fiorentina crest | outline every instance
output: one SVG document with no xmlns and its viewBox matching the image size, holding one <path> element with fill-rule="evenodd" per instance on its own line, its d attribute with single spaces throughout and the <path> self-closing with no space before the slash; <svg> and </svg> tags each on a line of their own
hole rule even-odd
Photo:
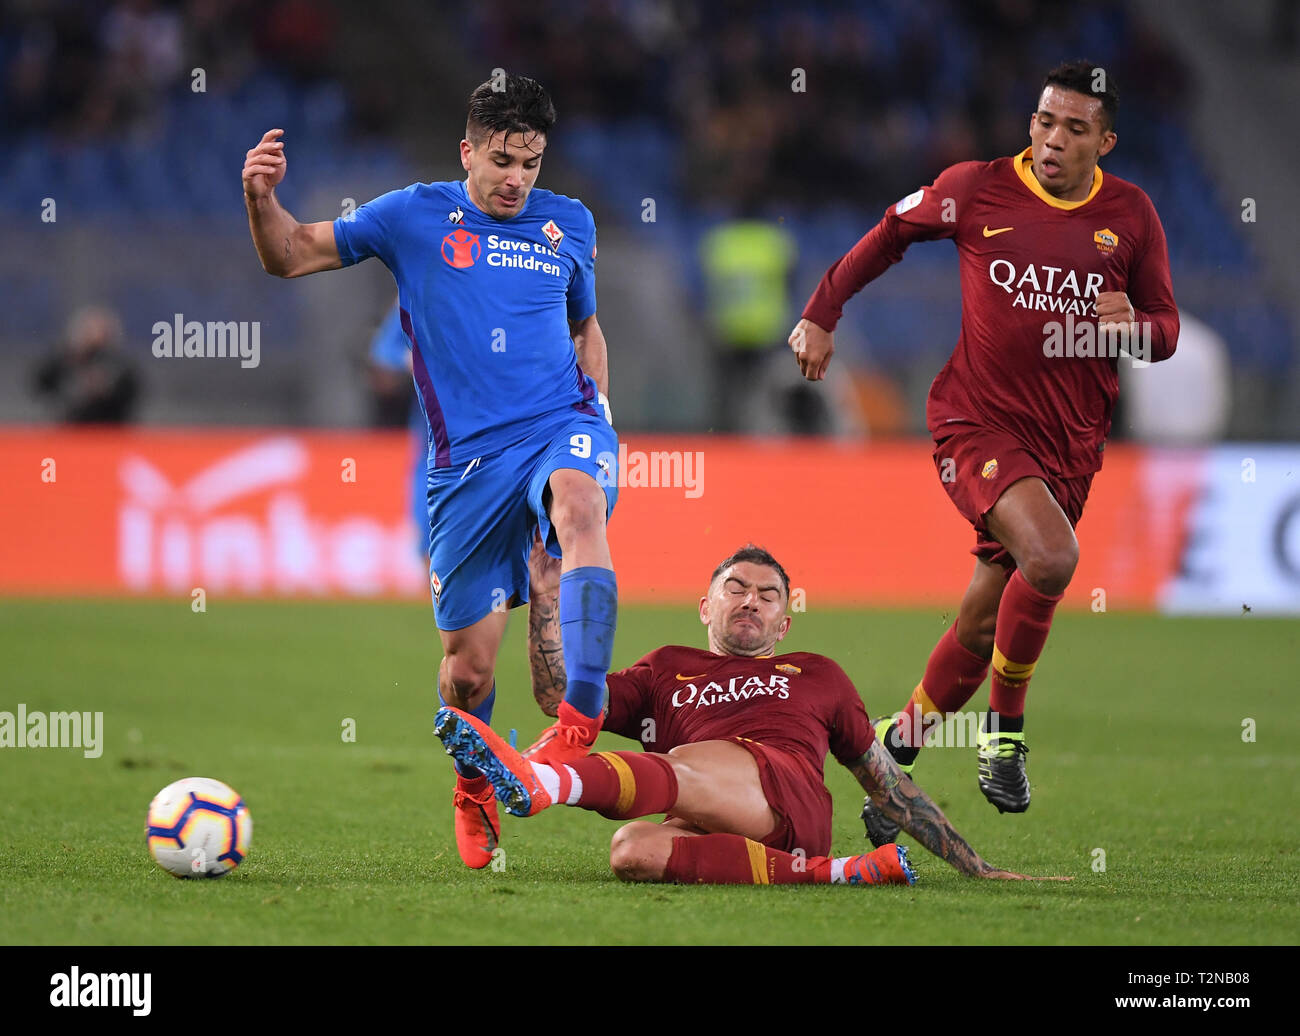
<svg viewBox="0 0 1300 1036">
<path fill-rule="evenodd" d="M 563 231 L 559 228 L 553 220 L 549 220 L 541 229 L 547 239 L 553 252 L 557 252 L 564 235 Z"/>
</svg>

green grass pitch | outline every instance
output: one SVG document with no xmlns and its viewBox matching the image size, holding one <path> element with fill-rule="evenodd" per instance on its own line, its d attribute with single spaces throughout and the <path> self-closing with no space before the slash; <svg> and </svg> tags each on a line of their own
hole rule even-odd
<svg viewBox="0 0 1300 1036">
<path fill-rule="evenodd" d="M 1030 694 L 1028 720 L 1033 807 L 1023 816 L 999 816 L 977 791 L 973 748 L 936 748 L 923 754 L 917 777 L 963 834 L 992 863 L 1029 873 L 1074 875 L 1073 883 L 1028 885 L 970 881 L 915 846 L 921 880 L 915 888 L 633 886 L 618 882 L 609 871 L 607 850 L 615 824 L 583 811 L 557 809 L 527 821 L 504 817 L 504 870 L 469 872 L 458 861 L 451 832 L 451 766 L 431 732 L 437 643 L 428 607 L 396 604 L 231 603 L 210 597 L 206 613 L 192 613 L 188 596 L 176 601 L 0 601 L 1 710 L 103 712 L 103 755 L 91 760 L 75 749 L 0 748 L 0 798 L 5 864 L 0 870 L 0 941 L 19 944 L 802 943 L 868 944 L 889 941 L 940 943 L 1158 944 L 1294 943 L 1300 935 L 1299 714 L 1295 702 L 1300 622 L 1259 618 L 1177 619 L 1116 613 L 1059 615 Z M 144 808 L 160 787 L 187 774 L 220 778 L 242 792 L 256 823 L 250 855 L 238 871 L 216 882 L 177 881 L 152 864 L 143 841 Z M 853 677 L 872 716 L 901 707 L 946 619 L 937 612 L 812 611 L 797 616 L 786 647 L 828 653 Z M 689 608 L 622 608 L 615 665 L 625 665 L 664 642 L 703 644 L 702 630 Z M 543 724 L 528 689 L 522 612 L 516 612 L 503 651 L 495 725 L 528 742 Z M 862 849 L 861 794 L 847 772 L 830 760 L 827 779 L 836 802 L 835 853 Z M 341 737 L 347 719 L 355 721 L 355 743 Z M 634 747 L 608 735 L 604 747 Z M 1249 718 L 1256 740 L 1242 739 Z"/>
</svg>

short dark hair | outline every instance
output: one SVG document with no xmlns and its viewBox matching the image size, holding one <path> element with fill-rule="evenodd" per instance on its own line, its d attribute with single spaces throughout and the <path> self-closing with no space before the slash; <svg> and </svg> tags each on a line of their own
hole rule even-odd
<svg viewBox="0 0 1300 1036">
<path fill-rule="evenodd" d="M 1099 99 L 1102 107 L 1102 129 L 1105 133 L 1114 129 L 1117 115 L 1119 96 L 1113 78 L 1106 69 L 1088 60 L 1078 59 L 1062 63 L 1046 74 L 1039 95 L 1051 85 Z"/>
<path fill-rule="evenodd" d="M 503 73 L 477 86 L 469 97 L 466 130 L 466 139 L 476 146 L 499 131 L 507 136 L 513 133 L 549 134 L 556 121 L 556 112 L 548 93 L 538 82 L 526 76 Z"/>
<path fill-rule="evenodd" d="M 771 567 L 779 574 L 784 588 L 787 602 L 790 596 L 790 584 L 788 575 L 779 562 L 765 549 L 750 543 L 737 550 L 727 558 L 720 562 L 711 575 L 709 583 L 710 587 L 723 572 L 734 564 L 745 562 Z"/>
</svg>

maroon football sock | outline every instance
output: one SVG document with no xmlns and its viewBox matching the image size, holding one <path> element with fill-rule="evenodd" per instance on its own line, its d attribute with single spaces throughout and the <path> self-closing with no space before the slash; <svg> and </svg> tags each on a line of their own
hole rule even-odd
<svg viewBox="0 0 1300 1036">
<path fill-rule="evenodd" d="M 831 861 L 826 857 L 807 857 L 771 848 L 739 835 L 718 833 L 698 836 L 680 836 L 673 839 L 673 848 L 664 872 L 664 880 L 684 884 L 752 884 L 830 883 Z"/>
<path fill-rule="evenodd" d="M 937 717 L 959 710 L 977 691 L 988 672 L 989 661 L 971 652 L 957 640 L 955 622 L 939 640 L 929 658 L 922 680 L 914 690 L 898 721 L 898 736 L 903 746 L 920 749 L 926 728 L 940 721 Z"/>
<path fill-rule="evenodd" d="M 582 789 L 576 805 L 599 813 L 610 819 L 630 819 L 669 811 L 676 802 L 678 789 L 675 771 L 666 756 L 651 753 L 631 752 L 601 752 L 567 763 L 582 781 Z M 564 802 L 569 795 L 571 783 L 563 764 L 555 766 L 561 780 L 559 801 Z"/>
<path fill-rule="evenodd" d="M 997 616 L 990 699 L 990 708 L 1001 715 L 1013 718 L 1022 716 L 1029 682 L 1047 639 L 1054 611 L 1062 595 L 1048 596 L 1034 589 L 1018 569 L 1010 579 L 1001 600 Z"/>
</svg>

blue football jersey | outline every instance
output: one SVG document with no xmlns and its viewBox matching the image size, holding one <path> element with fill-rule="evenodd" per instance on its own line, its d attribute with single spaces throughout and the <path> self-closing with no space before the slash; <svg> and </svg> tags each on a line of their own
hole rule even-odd
<svg viewBox="0 0 1300 1036">
<path fill-rule="evenodd" d="M 579 367 L 567 321 L 583 320 L 596 311 L 594 266 L 596 250 L 594 217 L 580 201 L 534 187 L 518 215 L 499 221 L 476 208 L 461 181 L 414 184 L 380 196 L 334 222 L 335 242 L 345 267 L 375 255 L 391 270 L 398 285 L 401 326 L 412 343 L 413 375 L 430 430 L 429 465 L 438 468 L 465 463 L 522 441 L 538 423 L 567 408 L 595 416 L 596 385 Z"/>
</svg>

